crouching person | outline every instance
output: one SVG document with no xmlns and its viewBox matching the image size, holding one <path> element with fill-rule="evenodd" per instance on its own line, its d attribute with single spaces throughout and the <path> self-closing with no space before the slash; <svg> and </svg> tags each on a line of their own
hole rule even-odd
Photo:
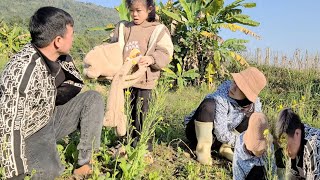
<svg viewBox="0 0 320 180">
<path fill-rule="evenodd" d="M 226 81 L 221 84 L 214 93 L 207 95 L 198 108 L 185 118 L 186 130 L 186 136 L 190 143 L 191 148 L 196 147 L 197 160 L 203 164 L 211 164 L 211 149 L 218 151 L 223 156 L 232 162 L 233 156 L 233 149 L 237 135 L 247 129 L 249 116 L 254 112 L 261 112 L 261 104 L 258 95 L 265 86 L 266 84 L 266 79 L 263 73 L 256 68 L 250 67 L 238 73 L 232 73 L 233 81 Z"/>
<path fill-rule="evenodd" d="M 295 179 L 299 179 L 316 180 L 320 179 L 320 130 L 309 126 L 309 125 L 302 123 L 300 118 L 291 108 L 286 108 L 280 112 L 278 121 L 276 125 L 278 141 L 280 142 L 282 147 L 287 150 L 284 154 L 288 155 L 291 163 L 289 163 L 291 167 L 288 179 L 294 180 Z"/>
<path fill-rule="evenodd" d="M 78 162 L 79 168 L 75 169 L 74 174 L 84 176 L 91 173 L 91 169 L 90 164 L 92 151 L 99 148 L 104 110 L 104 104 L 102 96 L 98 93 L 94 91 L 89 91 L 79 94 L 83 86 L 83 82 L 73 62 L 72 58 L 68 54 L 72 45 L 73 37 L 73 19 L 68 13 L 60 9 L 52 7 L 42 7 L 36 11 L 31 18 L 29 28 L 32 41 L 23 47 L 23 49 L 11 58 L 0 76 L 0 164 L 4 169 L 5 177 L 9 179 L 21 179 L 35 170 L 35 174 L 31 176 L 34 179 L 54 179 L 64 171 L 64 167 L 61 165 L 59 155 L 56 148 L 56 141 L 80 128 L 80 141 L 77 148 L 79 151 Z"/>
<path fill-rule="evenodd" d="M 234 154 L 233 161 L 233 180 L 265 180 L 267 175 L 266 170 L 269 165 L 268 162 L 268 154 L 271 162 L 269 162 L 271 165 L 271 169 L 267 169 L 274 175 L 276 171 L 276 167 L 274 155 L 274 150 L 272 142 L 272 135 L 269 134 L 267 118 L 263 113 L 253 113 L 250 117 L 249 122 L 248 129 L 240 134 L 236 141 Z M 267 152 L 267 148 L 271 148 L 269 154 Z"/>
</svg>

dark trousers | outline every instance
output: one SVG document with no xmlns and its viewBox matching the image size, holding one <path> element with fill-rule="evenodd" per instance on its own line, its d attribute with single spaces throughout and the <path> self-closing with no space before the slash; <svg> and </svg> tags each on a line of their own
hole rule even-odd
<svg viewBox="0 0 320 180">
<path fill-rule="evenodd" d="M 191 149 L 195 149 L 197 145 L 197 141 L 194 122 L 196 120 L 202 122 L 210 122 L 214 123 L 214 121 L 216 114 L 215 115 L 216 104 L 214 99 L 204 99 L 199 106 L 191 120 L 190 120 L 186 126 L 186 131 L 185 131 L 187 139 L 188 139 L 190 144 L 189 144 Z M 241 133 L 247 129 L 248 125 L 249 118 L 245 117 L 242 121 L 236 128 L 237 131 Z M 216 137 L 214 133 L 214 129 L 212 130 L 213 138 L 213 143 L 211 149 L 214 150 L 219 151 L 220 146 L 221 148 L 222 143 L 216 140 Z"/>
<path fill-rule="evenodd" d="M 152 90 L 150 89 L 142 89 L 133 87 L 129 88 L 129 89 L 131 93 L 130 97 L 132 110 L 131 112 L 132 120 L 133 120 L 132 125 L 134 128 L 132 131 L 132 138 L 134 139 L 132 145 L 135 148 L 139 140 L 140 134 L 142 132 L 143 122 L 149 109 L 149 101 L 151 100 Z M 152 140 L 151 138 L 148 142 L 148 150 L 152 152 L 153 147 L 152 146 Z M 140 107 L 139 109 L 139 105 L 140 103 Z"/>
<path fill-rule="evenodd" d="M 244 179 L 247 180 L 265 180 L 266 178 L 265 179 L 266 175 L 265 168 L 264 166 L 254 166 L 250 171 L 246 178 Z"/>
<path fill-rule="evenodd" d="M 32 179 L 41 179 L 50 180 L 55 178 L 61 174 L 64 170 L 64 168 L 61 164 L 59 154 L 56 147 L 56 142 L 60 139 L 75 131 L 80 127 L 80 141 L 77 147 L 79 151 L 78 160 L 79 165 L 87 164 L 91 159 L 92 150 L 98 149 L 100 146 L 100 141 L 104 111 L 104 102 L 102 96 L 98 93 L 94 91 L 88 91 L 78 95 L 65 104 L 60 106 L 56 106 L 55 110 L 47 125 L 26 139 L 25 143 L 26 145 L 26 154 L 28 169 L 30 172 L 35 169 L 35 173 L 32 177 Z M 24 174 L 19 176 L 11 179 L 23 179 Z"/>
</svg>

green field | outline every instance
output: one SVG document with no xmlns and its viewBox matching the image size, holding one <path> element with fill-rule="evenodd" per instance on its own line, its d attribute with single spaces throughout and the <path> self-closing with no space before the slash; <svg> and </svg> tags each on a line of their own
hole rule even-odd
<svg viewBox="0 0 320 180">
<path fill-rule="evenodd" d="M 183 117 L 197 107 L 206 94 L 214 91 L 214 87 L 210 91 L 206 85 L 196 87 L 190 86 L 177 91 L 173 90 L 169 90 L 164 93 L 159 92 L 156 101 L 161 103 L 150 108 L 156 108 L 156 114 L 151 114 L 151 118 L 159 122 L 155 129 L 156 134 L 155 141 L 155 145 L 153 153 L 154 163 L 148 165 L 148 161 L 139 155 L 145 153 L 145 143 L 141 143 L 141 146 L 137 149 L 133 149 L 127 145 L 128 157 L 130 158 L 121 157 L 114 159 L 109 151 L 116 140 L 112 129 L 104 129 L 105 136 L 102 141 L 102 153 L 97 156 L 96 169 L 96 173 L 93 179 L 99 178 L 112 177 L 118 179 L 232 179 L 232 163 L 226 160 L 213 151 L 213 158 L 214 162 L 212 166 L 208 166 L 200 165 L 195 159 L 194 153 L 188 148 L 186 138 L 184 132 Z M 263 105 L 263 112 L 267 114 L 271 127 L 277 119 L 278 112 L 285 107 L 290 107 L 294 108 L 305 122 L 319 128 L 320 112 L 320 79 L 319 72 L 304 70 L 306 71 L 299 71 L 270 67 L 258 67 L 263 70 L 268 80 L 268 85 L 262 92 L 260 97 Z M 96 89 L 107 97 L 108 87 L 100 83 L 90 82 L 87 89 Z M 148 134 L 152 128 L 146 128 L 143 133 Z M 66 176 L 70 175 L 72 171 L 66 171 Z M 129 172 L 136 172 L 125 174 L 126 167 Z M 68 161 L 73 162 L 72 157 Z M 164 85 L 160 87 L 163 91 Z M 220 83 L 216 81 L 216 86 Z"/>
</svg>

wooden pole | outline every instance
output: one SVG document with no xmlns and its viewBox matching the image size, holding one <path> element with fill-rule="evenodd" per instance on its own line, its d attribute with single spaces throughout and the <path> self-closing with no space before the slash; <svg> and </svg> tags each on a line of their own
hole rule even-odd
<svg viewBox="0 0 320 180">
<path fill-rule="evenodd" d="M 257 48 L 256 55 L 257 64 L 260 65 L 261 65 L 261 49 L 259 48 Z"/>
<path fill-rule="evenodd" d="M 294 63 L 292 64 L 295 64 L 296 68 L 300 70 L 301 69 L 301 65 L 299 59 L 299 51 L 297 48 L 294 53 L 294 58 L 293 59 Z"/>
<path fill-rule="evenodd" d="M 319 56 L 318 52 L 317 51 L 314 61 L 314 66 L 318 71 L 320 69 Z"/>
<path fill-rule="evenodd" d="M 269 67 L 270 63 L 270 48 L 267 48 L 266 51 L 265 64 L 266 65 L 268 65 Z"/>
<path fill-rule="evenodd" d="M 279 59 L 278 55 L 279 55 L 277 51 L 276 54 L 274 56 L 274 62 L 273 63 L 275 67 L 278 67 L 278 63 Z"/>
<path fill-rule="evenodd" d="M 310 63 L 309 59 L 308 50 L 306 50 L 305 55 L 305 62 L 304 60 L 305 64 L 305 69 L 311 68 L 310 67 Z"/>
<path fill-rule="evenodd" d="M 282 55 L 282 60 L 281 64 L 283 68 L 286 68 L 287 64 L 287 59 L 286 55 Z"/>
</svg>

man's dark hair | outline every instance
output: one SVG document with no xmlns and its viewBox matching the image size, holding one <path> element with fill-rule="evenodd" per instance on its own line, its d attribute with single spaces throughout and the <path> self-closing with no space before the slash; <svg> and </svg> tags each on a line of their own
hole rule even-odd
<svg viewBox="0 0 320 180">
<path fill-rule="evenodd" d="M 134 3 L 132 2 L 139 1 L 145 2 L 147 8 L 149 8 L 151 5 L 152 9 L 151 11 L 148 15 L 148 19 L 147 20 L 148 22 L 152 22 L 156 21 L 156 17 L 155 6 L 154 0 L 126 0 L 126 5 L 129 10 L 132 5 Z"/>
<path fill-rule="evenodd" d="M 290 108 L 286 108 L 282 110 L 279 115 L 279 118 L 276 125 L 276 134 L 278 138 L 284 133 L 291 137 L 293 137 L 294 134 L 296 129 L 301 129 L 302 127 L 302 123 L 300 117 Z"/>
<path fill-rule="evenodd" d="M 47 46 L 58 36 L 64 37 L 64 36 L 66 32 L 66 26 L 69 25 L 73 27 L 74 23 L 73 19 L 70 14 L 61 9 L 53 7 L 47 6 L 48 7 L 43 7 L 38 9 L 30 19 L 29 28 L 32 40 L 31 42 L 36 46 L 40 48 L 46 47 Z"/>
</svg>

